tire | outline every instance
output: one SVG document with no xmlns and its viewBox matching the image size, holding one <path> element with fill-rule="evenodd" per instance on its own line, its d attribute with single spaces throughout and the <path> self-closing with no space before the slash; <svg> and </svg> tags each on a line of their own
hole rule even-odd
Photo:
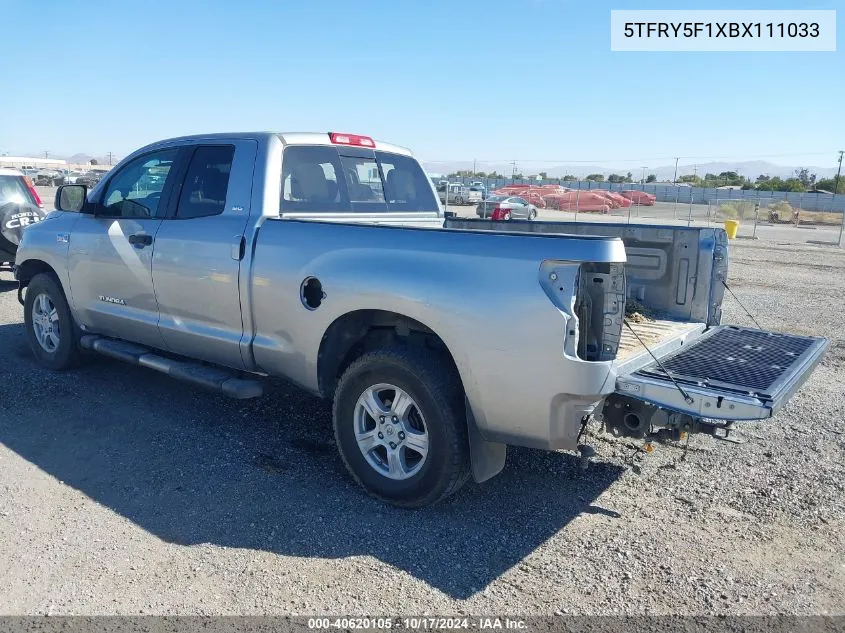
<svg viewBox="0 0 845 633">
<path fill-rule="evenodd" d="M 537 215 L 537 211 L 535 210 L 531 210 L 529 213 L 529 215 L 528 220 L 532 221 L 536 219 Z"/>
<path fill-rule="evenodd" d="M 457 198 L 456 196 L 455 203 L 457 205 L 463 205 L 463 198 L 459 196 Z"/>
<path fill-rule="evenodd" d="M 24 304 L 24 317 L 27 342 L 38 363 L 47 368 L 54 370 L 64 370 L 79 364 L 80 354 L 78 343 L 78 328 L 74 322 L 64 293 L 59 283 L 53 275 L 43 273 L 35 276 L 27 286 Z M 41 301 L 40 297 L 46 297 L 55 310 L 56 315 L 51 326 L 57 329 L 58 344 L 51 350 L 40 344 L 33 316 L 33 309 L 37 301 Z M 50 343 L 54 342 L 52 337 Z"/>
<path fill-rule="evenodd" d="M 431 505 L 455 493 L 469 478 L 470 470 L 464 398 L 459 376 L 448 358 L 423 348 L 394 346 L 365 353 L 347 368 L 340 380 L 334 397 L 333 418 L 335 437 L 342 460 L 355 481 L 373 497 L 400 507 L 413 508 Z M 395 478 L 387 474 L 388 448 L 387 443 L 391 437 L 407 438 L 395 429 L 403 429 L 412 434 L 407 422 L 391 425 L 392 414 L 386 413 L 385 424 L 362 411 L 360 399 L 376 386 L 389 388 L 380 392 L 389 396 L 378 401 L 384 407 L 389 398 L 399 395 L 389 387 L 396 387 L 410 397 L 407 419 L 418 423 L 417 429 L 424 428 L 427 439 L 426 456 L 421 460 L 414 460 L 419 455 L 408 446 L 398 446 L 392 454 L 404 456 L 400 463 L 414 473 Z M 356 439 L 356 432 L 360 433 L 362 421 L 374 428 L 372 433 L 384 431 L 384 440 L 372 440 L 380 444 L 366 454 Z M 372 465 L 381 459 L 384 463 Z"/>
</svg>

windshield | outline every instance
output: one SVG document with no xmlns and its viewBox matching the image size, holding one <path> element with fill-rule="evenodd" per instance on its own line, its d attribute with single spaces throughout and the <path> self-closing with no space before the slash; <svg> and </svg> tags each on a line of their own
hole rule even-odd
<svg viewBox="0 0 845 633">
<path fill-rule="evenodd" d="M 436 211 L 439 207 L 432 191 L 431 184 L 418 162 L 410 157 L 381 151 L 342 151 L 332 146 L 303 146 L 288 146 L 283 154 L 281 212 L 361 212 Z"/>
<path fill-rule="evenodd" d="M 21 176 L 7 175 L 0 175 L 0 206 L 7 203 L 26 204 L 36 204 L 35 200 L 28 188 L 24 180 Z"/>
</svg>

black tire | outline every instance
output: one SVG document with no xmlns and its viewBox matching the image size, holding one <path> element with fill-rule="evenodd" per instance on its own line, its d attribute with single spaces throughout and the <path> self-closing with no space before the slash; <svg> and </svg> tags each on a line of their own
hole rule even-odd
<svg viewBox="0 0 845 633">
<path fill-rule="evenodd" d="M 347 368 L 338 385 L 334 399 L 333 416 L 335 437 L 341 457 L 352 477 L 373 497 L 400 507 L 412 508 L 431 505 L 455 493 L 469 478 L 470 466 L 463 392 L 457 372 L 449 359 L 430 350 L 414 347 L 394 346 L 365 353 Z M 366 460 L 355 439 L 354 413 L 357 402 L 366 389 L 380 383 L 388 383 L 406 391 L 417 405 L 424 419 L 429 437 L 428 455 L 419 472 L 407 479 L 399 480 L 390 479 L 376 471 Z"/>
<path fill-rule="evenodd" d="M 80 353 L 78 345 L 79 330 L 73 319 L 64 293 L 59 283 L 53 275 L 44 273 L 36 275 L 27 285 L 24 304 L 24 317 L 27 341 L 32 352 L 39 364 L 53 370 L 64 370 L 76 366 L 80 360 Z M 55 351 L 49 352 L 43 348 L 37 339 L 33 325 L 33 305 L 37 297 L 42 294 L 46 294 L 52 302 L 58 315 L 59 343 Z"/>
<path fill-rule="evenodd" d="M 537 216 L 537 212 L 535 210 L 531 210 L 529 213 L 529 215 L 528 219 L 531 221 L 535 220 Z"/>
</svg>

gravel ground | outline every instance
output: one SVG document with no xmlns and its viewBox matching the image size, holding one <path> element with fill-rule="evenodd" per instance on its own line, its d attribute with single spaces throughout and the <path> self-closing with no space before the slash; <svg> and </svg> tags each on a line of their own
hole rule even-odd
<svg viewBox="0 0 845 633">
<path fill-rule="evenodd" d="M 845 326 L 840 299 L 845 293 L 845 251 L 757 242 L 732 246 L 731 285 L 764 327 L 827 335 L 834 345 L 811 379 L 773 421 L 743 424 L 744 445 L 693 437 L 687 452 L 663 445 L 650 455 L 636 454 L 630 442 L 592 436 L 599 457 L 586 473 L 578 470 L 574 455 L 511 448 L 505 472 L 483 485 L 468 484 L 457 497 L 426 511 L 399 511 L 369 499 L 349 480 L 332 445 L 329 406 L 277 382 L 263 400 L 239 402 L 169 381 L 160 374 L 103 359 L 70 373 L 50 373 L 34 365 L 24 340 L 21 313 L 8 272 L 0 278 L 0 583 L 0 612 L 7 614 L 340 614 L 552 614 L 556 613 L 845 614 L 845 426 Z M 748 324 L 747 316 L 727 297 L 725 321 Z"/>
</svg>

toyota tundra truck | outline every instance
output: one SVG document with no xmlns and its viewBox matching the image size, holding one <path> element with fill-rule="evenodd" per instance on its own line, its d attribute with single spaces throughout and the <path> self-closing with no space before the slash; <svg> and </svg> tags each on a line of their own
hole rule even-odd
<svg viewBox="0 0 845 633">
<path fill-rule="evenodd" d="M 181 137 L 150 144 L 125 158 L 95 186 L 63 185 L 56 193 L 55 210 L 23 232 L 14 262 L 28 343 L 37 362 L 56 371 L 72 367 L 84 356 L 105 355 L 241 399 L 261 396 L 266 377 L 282 377 L 333 403 L 333 427 L 338 451 L 351 476 L 372 496 L 405 507 L 425 506 L 453 494 L 468 478 L 482 482 L 502 471 L 508 445 L 590 453 L 580 441 L 585 424 L 598 418 L 607 432 L 648 440 L 697 432 L 723 436 L 738 421 L 773 417 L 810 374 L 827 348 L 828 340 L 720 324 L 729 245 L 723 229 L 709 228 L 446 218 L 430 180 L 408 150 L 360 135 L 333 133 L 247 133 Z"/>
</svg>

